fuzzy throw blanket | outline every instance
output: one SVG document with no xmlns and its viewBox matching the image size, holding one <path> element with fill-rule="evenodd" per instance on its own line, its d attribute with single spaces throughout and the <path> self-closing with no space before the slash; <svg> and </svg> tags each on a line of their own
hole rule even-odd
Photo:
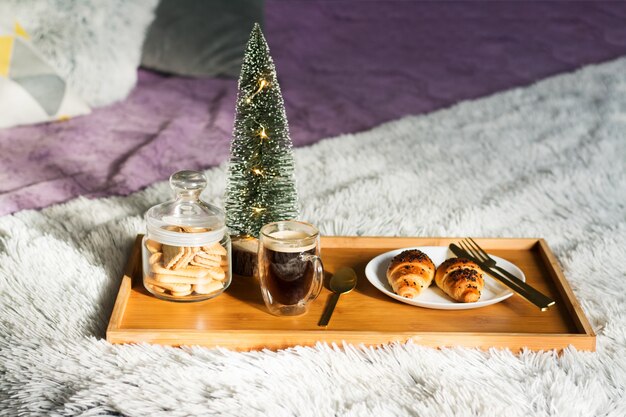
<svg viewBox="0 0 626 417">
<path fill-rule="evenodd" d="M 68 416 L 73 415 L 185 416 L 189 415 L 356 416 L 626 416 L 626 275 L 623 264 L 626 254 L 626 58 L 453 107 L 428 115 L 401 119 L 360 134 L 338 137 L 295 151 L 303 220 L 317 224 L 326 235 L 481 236 L 545 237 L 561 262 L 566 275 L 598 335 L 597 352 L 524 352 L 516 355 L 506 350 L 481 351 L 461 348 L 436 350 L 409 343 L 377 347 L 319 345 L 313 348 L 298 347 L 278 352 L 263 351 L 246 353 L 196 347 L 176 348 L 146 345 L 114 346 L 103 340 L 121 273 L 136 233 L 144 231 L 143 213 L 149 206 L 169 198 L 168 184 L 160 183 L 128 197 L 91 200 L 82 198 L 37 212 L 24 211 L 0 219 L 0 415 Z M 225 166 L 207 171 L 210 184 L 204 199 L 220 204 L 225 182 Z"/>
</svg>

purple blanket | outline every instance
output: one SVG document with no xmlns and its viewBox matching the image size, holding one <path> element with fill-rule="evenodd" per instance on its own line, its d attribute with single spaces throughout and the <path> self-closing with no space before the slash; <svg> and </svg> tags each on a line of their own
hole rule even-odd
<svg viewBox="0 0 626 417">
<path fill-rule="evenodd" d="M 267 0 L 265 30 L 277 67 L 295 146 L 303 146 L 329 136 L 363 130 L 405 115 L 429 112 L 465 100 L 530 83 L 544 77 L 626 54 L 626 3 L 572 3 L 554 2 L 508 3 L 486 2 L 374 2 L 352 1 L 287 2 Z M 100 196 L 131 193 L 184 168 L 195 169 L 211 167 L 227 159 L 234 112 L 236 80 L 169 77 L 140 70 L 138 85 L 127 100 L 95 111 L 91 115 L 59 123 L 0 130 L 0 215 L 27 208 L 39 208 L 81 195 Z"/>
</svg>

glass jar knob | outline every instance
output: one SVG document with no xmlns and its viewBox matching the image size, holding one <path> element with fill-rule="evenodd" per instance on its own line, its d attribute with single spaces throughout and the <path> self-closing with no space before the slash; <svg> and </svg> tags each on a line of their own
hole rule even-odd
<svg viewBox="0 0 626 417">
<path fill-rule="evenodd" d="M 193 198 L 197 199 L 201 193 L 207 186 L 207 178 L 202 172 L 189 170 L 175 172 L 170 178 L 170 185 L 176 194 L 176 198 Z"/>
</svg>

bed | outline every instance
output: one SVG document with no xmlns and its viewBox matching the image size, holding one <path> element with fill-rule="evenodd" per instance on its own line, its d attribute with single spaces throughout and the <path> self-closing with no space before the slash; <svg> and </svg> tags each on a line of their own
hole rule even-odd
<svg viewBox="0 0 626 417">
<path fill-rule="evenodd" d="M 373 347 L 342 344 L 242 353 L 220 348 L 112 345 L 103 340 L 124 265 L 137 234 L 145 231 L 145 209 L 170 197 L 167 177 L 179 168 L 204 169 L 210 183 L 202 198 L 219 205 L 223 198 L 237 81 L 224 78 L 188 78 L 139 69 L 138 84 L 127 99 L 65 122 L 0 130 L 0 327 L 0 415 L 151 415 L 294 415 L 625 416 L 626 325 L 623 259 L 626 255 L 626 140 L 626 30 L 626 7 L 622 3 L 370 2 L 266 2 L 265 30 L 277 67 L 293 138 L 301 217 L 317 225 L 325 236 L 428 236 L 543 237 L 549 243 L 597 336 L 597 352 L 478 350 L 455 348 L 437 350 L 406 342 Z"/>
<path fill-rule="evenodd" d="M 266 2 L 265 28 L 283 90 L 294 146 L 307 146 L 323 138 L 362 131 L 405 115 L 425 114 L 467 99 L 480 97 L 623 55 L 626 51 L 623 29 L 624 7 L 620 3 L 528 4 L 500 4 L 492 2 L 442 4 L 414 2 Z M 36 209 L 82 196 L 127 195 L 184 168 L 195 169 L 211 167 L 227 160 L 234 113 L 237 80 L 221 78 L 197 79 L 160 74 L 140 69 L 137 86 L 127 99 L 69 121 L 0 130 L 0 215 L 24 209 Z"/>
</svg>

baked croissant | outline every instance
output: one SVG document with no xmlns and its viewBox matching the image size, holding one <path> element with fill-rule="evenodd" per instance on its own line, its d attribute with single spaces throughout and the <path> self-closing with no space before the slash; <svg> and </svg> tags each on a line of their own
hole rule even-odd
<svg viewBox="0 0 626 417">
<path fill-rule="evenodd" d="M 443 262 L 437 269 L 435 277 L 436 284 L 442 291 L 455 300 L 466 303 L 479 301 L 484 285 L 483 271 L 475 262 L 462 258 L 452 258 Z"/>
<path fill-rule="evenodd" d="M 393 258 L 387 270 L 387 279 L 393 290 L 397 294 L 403 297 L 410 298 L 416 298 L 421 292 L 425 288 L 431 285 L 435 272 L 435 266 L 431 259 L 424 253 L 418 250 L 405 250 Z"/>
</svg>

